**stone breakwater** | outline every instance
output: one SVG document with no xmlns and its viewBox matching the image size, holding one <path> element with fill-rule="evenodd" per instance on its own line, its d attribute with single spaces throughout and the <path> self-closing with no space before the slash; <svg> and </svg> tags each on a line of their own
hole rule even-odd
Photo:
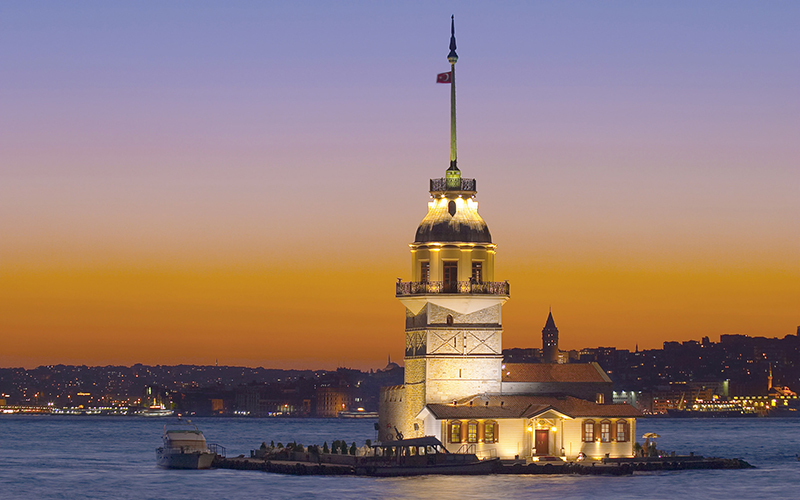
<svg viewBox="0 0 800 500">
<path fill-rule="evenodd" d="M 675 457 L 623 459 L 610 459 L 588 462 L 550 462 L 546 463 L 536 462 L 528 463 L 517 461 L 498 461 L 497 465 L 491 473 L 498 474 L 568 474 L 591 475 L 628 475 L 636 472 L 717 469 L 745 469 L 754 467 L 742 459 L 707 458 L 699 456 L 677 456 Z M 240 457 L 230 458 L 216 457 L 212 467 L 228 469 L 250 470 L 293 475 L 361 475 L 362 469 L 354 459 L 353 464 L 331 463 L 322 463 L 316 461 L 273 460 L 261 458 L 250 458 Z"/>
</svg>

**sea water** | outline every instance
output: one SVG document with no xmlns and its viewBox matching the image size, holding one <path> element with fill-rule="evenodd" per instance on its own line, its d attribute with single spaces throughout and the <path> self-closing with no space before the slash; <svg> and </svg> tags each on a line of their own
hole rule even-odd
<svg viewBox="0 0 800 500">
<path fill-rule="evenodd" d="M 800 419 L 639 419 L 636 433 L 655 432 L 662 436 L 657 440 L 659 449 L 686 454 L 742 458 L 758 468 L 742 470 L 714 470 L 637 473 L 630 476 L 510 475 L 468 477 L 438 476 L 403 478 L 379 478 L 323 476 L 291 476 L 252 471 L 224 470 L 184 471 L 157 468 L 154 449 L 161 445 L 163 426 L 170 419 L 133 417 L 85 417 L 0 415 L 0 499 L 228 499 L 291 498 L 486 499 L 613 498 L 617 499 L 670 498 L 736 499 L 741 498 L 800 499 L 800 462 L 795 458 L 800 451 Z M 262 443 L 295 441 L 304 445 L 343 440 L 363 445 L 366 439 L 375 440 L 374 420 L 215 418 L 193 418 L 208 440 L 227 447 L 228 456 L 247 455 Z"/>
</svg>

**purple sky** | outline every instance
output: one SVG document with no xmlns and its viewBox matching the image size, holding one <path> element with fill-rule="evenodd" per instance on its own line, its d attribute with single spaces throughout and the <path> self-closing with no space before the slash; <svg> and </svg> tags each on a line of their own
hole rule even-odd
<svg viewBox="0 0 800 500">
<path fill-rule="evenodd" d="M 51 362 L 54 357 L 22 340 L 34 331 L 45 344 L 70 324 L 53 304 L 47 276 L 67 273 L 85 285 L 98 270 L 147 275 L 154 269 L 273 269 L 276 275 L 292 270 L 300 280 L 345 279 L 369 268 L 382 302 L 371 305 L 378 312 L 349 334 L 358 342 L 377 330 L 393 336 L 395 358 L 402 350 L 402 310 L 392 295 L 392 280 L 409 276 L 407 245 L 426 210 L 427 178 L 442 176 L 449 159 L 449 87 L 435 84 L 435 74 L 445 71 L 450 15 L 455 13 L 458 44 L 459 165 L 465 176 L 477 178 L 481 210 L 499 246 L 497 275 L 512 281 L 512 300 L 507 307 L 505 345 L 533 345 L 551 304 L 569 348 L 607 343 L 629 348 L 645 334 L 644 344 L 730 332 L 782 336 L 800 325 L 800 63 L 800 4 L 793 2 L 722 2 L 231 2 L 6 2 L 0 5 L 0 275 L 0 297 L 8 308 L 0 325 L 17 342 L 0 364 Z M 355 365 L 384 359 L 386 349 L 353 355 L 330 344 L 331 357 Z M 272 356 L 231 355 L 237 362 L 254 364 L 306 357 L 288 347 Z M 123 282 L 107 292 L 107 309 L 126 311 Z M 102 361 L 79 340 L 67 360 L 90 363 Z M 296 327 L 313 339 L 325 338 L 324 319 Z M 68 331 L 112 331 L 113 323 L 88 321 Z M 697 310 L 686 313 L 685 289 L 703 290 Z M 192 327 L 155 322 L 150 326 L 165 335 Z M 213 361 L 212 347 L 192 354 L 192 361 Z M 82 303 L 79 316 L 92 318 L 98 309 Z M 280 332 L 266 322 L 261 332 L 266 339 Z M 43 280 L 37 289 L 24 288 L 34 274 Z M 263 290 L 263 305 L 283 300 Z M 266 317 L 275 312 L 265 305 L 253 317 Z M 359 307 L 356 296 L 335 307 Z M 294 300 L 308 301 L 301 288 Z M 147 361 L 110 356 L 122 362 Z"/>
</svg>

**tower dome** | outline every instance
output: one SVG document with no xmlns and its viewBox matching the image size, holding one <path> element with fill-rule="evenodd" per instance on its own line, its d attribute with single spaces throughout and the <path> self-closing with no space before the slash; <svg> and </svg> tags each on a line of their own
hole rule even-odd
<svg viewBox="0 0 800 500">
<path fill-rule="evenodd" d="M 436 193 L 430 202 L 428 212 L 417 229 L 414 243 L 441 242 L 492 243 L 490 231 L 486 223 L 478 213 L 478 202 L 471 196 L 466 197 L 460 192 Z"/>
</svg>

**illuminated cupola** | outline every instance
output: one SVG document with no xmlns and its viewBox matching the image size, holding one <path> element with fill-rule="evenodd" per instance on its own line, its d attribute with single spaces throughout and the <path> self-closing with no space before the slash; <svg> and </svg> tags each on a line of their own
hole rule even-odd
<svg viewBox="0 0 800 500">
<path fill-rule="evenodd" d="M 428 212 L 416 231 L 414 243 L 445 242 L 457 242 L 491 244 L 492 238 L 487 225 L 478 212 L 478 203 L 475 199 L 476 189 L 476 183 L 474 179 L 462 178 L 458 170 L 447 169 L 446 175 L 451 176 L 451 172 L 457 172 L 457 176 L 430 180 L 430 189 L 431 199 L 428 205 Z M 457 187 L 450 186 L 457 183 Z"/>
</svg>

